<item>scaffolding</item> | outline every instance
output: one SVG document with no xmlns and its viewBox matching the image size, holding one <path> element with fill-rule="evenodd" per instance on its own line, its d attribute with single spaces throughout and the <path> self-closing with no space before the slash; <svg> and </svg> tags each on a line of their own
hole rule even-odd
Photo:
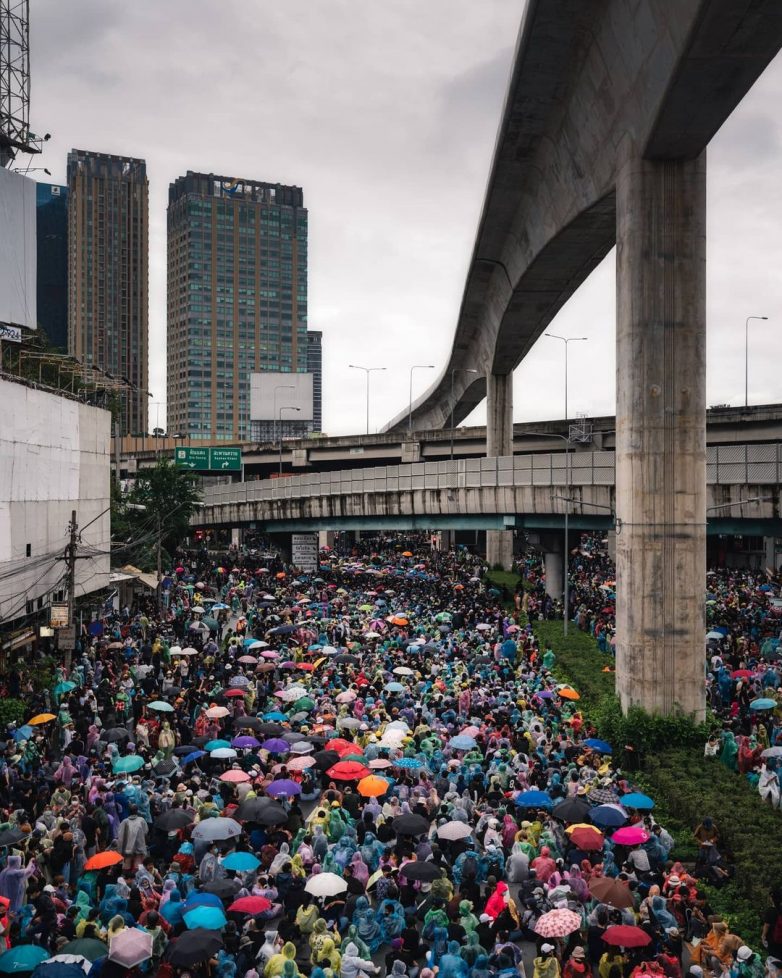
<svg viewBox="0 0 782 978">
<path fill-rule="evenodd" d="M 41 152 L 42 139 L 30 131 L 29 122 L 30 93 L 29 34 L 29 0 L 0 0 L 0 166 L 7 167 L 11 165 L 18 153 L 36 154 Z"/>
</svg>

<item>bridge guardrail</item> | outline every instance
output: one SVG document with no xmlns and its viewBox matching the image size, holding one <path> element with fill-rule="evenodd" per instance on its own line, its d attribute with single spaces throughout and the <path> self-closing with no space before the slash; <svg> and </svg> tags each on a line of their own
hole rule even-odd
<svg viewBox="0 0 782 978">
<path fill-rule="evenodd" d="M 328 472 L 305 473 L 280 479 L 272 479 L 220 485 L 208 488 L 203 495 L 206 506 L 247 502 L 262 502 L 319 496 L 430 490 L 524 486 L 608 486 L 615 482 L 615 455 L 613 451 L 570 452 L 567 473 L 565 452 L 559 452 L 405 464 Z M 712 484 L 780 484 L 782 480 L 782 443 L 768 444 L 712 446 L 707 447 L 707 483 Z"/>
</svg>

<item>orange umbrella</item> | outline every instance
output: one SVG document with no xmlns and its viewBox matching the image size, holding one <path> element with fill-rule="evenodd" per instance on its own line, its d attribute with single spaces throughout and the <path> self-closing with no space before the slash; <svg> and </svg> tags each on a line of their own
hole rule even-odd
<svg viewBox="0 0 782 978">
<path fill-rule="evenodd" d="M 316 665 L 312 663 L 301 662 L 296 664 L 296 669 L 303 671 L 313 671 Z"/>
<path fill-rule="evenodd" d="M 88 871 L 104 869 L 122 862 L 123 858 L 120 853 L 113 851 L 105 851 L 96 854 L 88 859 L 84 865 L 84 869 Z"/>
<path fill-rule="evenodd" d="M 580 700 L 580 694 L 575 690 L 569 687 L 565 687 L 567 688 L 560 689 L 558 695 L 562 698 L 569 700 Z"/>
<path fill-rule="evenodd" d="M 408 558 L 413 556 L 412 552 L 408 551 L 405 551 L 401 553 L 403 557 L 408 557 Z"/>
<path fill-rule="evenodd" d="M 407 618 L 395 616 L 390 619 L 390 623 L 396 626 L 405 626 L 409 624 L 409 622 Z"/>
<path fill-rule="evenodd" d="M 389 782 L 382 778 L 375 775 L 370 775 L 361 779 L 358 783 L 357 788 L 359 793 L 365 797 L 378 797 L 386 793 L 390 786 Z"/>
<path fill-rule="evenodd" d="M 50 713 L 42 713 L 35 716 L 27 722 L 28 724 L 33 726 L 43 724 L 55 720 L 56 716 Z"/>
</svg>

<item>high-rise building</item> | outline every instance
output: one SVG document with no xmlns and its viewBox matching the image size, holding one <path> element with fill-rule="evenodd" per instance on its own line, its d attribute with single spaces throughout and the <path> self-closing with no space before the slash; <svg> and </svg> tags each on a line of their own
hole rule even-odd
<svg viewBox="0 0 782 978">
<path fill-rule="evenodd" d="M 192 172 L 170 184 L 168 214 L 168 431 L 188 435 L 191 440 L 245 440 L 250 438 L 250 373 L 261 371 L 307 372 L 307 216 L 301 188 Z"/>
<path fill-rule="evenodd" d="M 135 388 L 122 396 L 121 433 L 147 432 L 148 366 L 148 182 L 144 160 L 72 149 L 68 156 L 68 353 L 119 378 L 126 378 Z"/>
<path fill-rule="evenodd" d="M 51 346 L 62 353 L 68 350 L 67 324 L 68 320 L 67 292 L 68 286 L 68 260 L 67 187 L 37 182 L 36 189 L 37 261 L 37 310 L 38 326 L 44 331 Z"/>
<path fill-rule="evenodd" d="M 312 429 L 316 432 L 322 432 L 322 331 L 310 330 L 307 334 L 307 371 L 313 375 L 313 418 Z"/>
</svg>

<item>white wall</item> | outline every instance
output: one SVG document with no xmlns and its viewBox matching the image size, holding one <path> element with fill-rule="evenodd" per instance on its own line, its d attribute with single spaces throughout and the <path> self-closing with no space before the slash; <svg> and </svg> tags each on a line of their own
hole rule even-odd
<svg viewBox="0 0 782 978">
<path fill-rule="evenodd" d="M 8 323 L 33 329 L 37 328 L 36 282 L 37 278 L 36 217 L 36 182 L 22 175 L 0 167 L 0 323 Z"/>
<path fill-rule="evenodd" d="M 110 543 L 110 412 L 38 390 L 0 379 L 0 565 L 0 626 L 24 614 L 26 601 L 43 597 L 47 605 L 49 592 L 62 589 L 65 564 L 62 559 L 68 540 L 68 525 L 74 508 L 81 528 L 99 515 L 98 519 L 83 531 L 82 545 L 108 552 Z M 76 562 L 76 595 L 108 586 L 110 556 L 106 553 Z M 31 557 L 26 557 L 26 545 L 31 544 Z"/>
</svg>

